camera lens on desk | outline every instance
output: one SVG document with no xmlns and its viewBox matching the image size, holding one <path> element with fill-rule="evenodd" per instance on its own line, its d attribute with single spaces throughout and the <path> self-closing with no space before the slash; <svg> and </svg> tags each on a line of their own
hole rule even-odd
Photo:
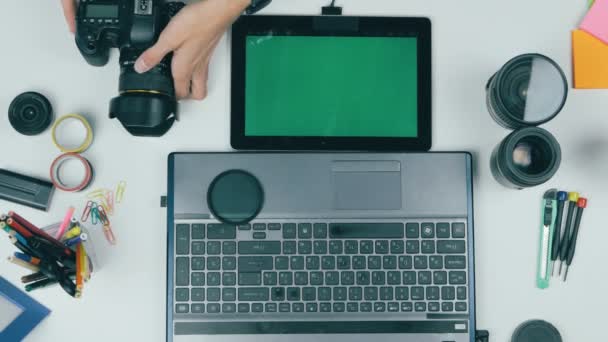
<svg viewBox="0 0 608 342">
<path fill-rule="evenodd" d="M 545 130 L 537 127 L 528 127 L 513 132 L 508 136 L 494 149 L 491 159 L 491 169 L 494 176 L 497 181 L 504 186 L 517 189 L 521 189 L 540 185 L 546 182 L 552 178 L 558 170 L 561 162 L 561 149 L 559 144 L 552 134 Z"/>
</svg>

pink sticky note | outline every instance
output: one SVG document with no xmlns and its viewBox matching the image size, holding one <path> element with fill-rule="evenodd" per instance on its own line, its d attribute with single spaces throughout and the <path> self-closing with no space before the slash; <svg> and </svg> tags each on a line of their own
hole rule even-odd
<svg viewBox="0 0 608 342">
<path fill-rule="evenodd" d="M 596 0 L 594 4 L 589 11 L 585 17 L 581 25 L 580 24 L 580 29 L 590 34 L 607 44 L 608 44 L 608 0 Z"/>
</svg>

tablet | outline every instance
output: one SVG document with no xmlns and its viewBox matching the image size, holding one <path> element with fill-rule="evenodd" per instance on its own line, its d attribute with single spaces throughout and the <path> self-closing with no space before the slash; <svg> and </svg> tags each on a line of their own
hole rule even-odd
<svg viewBox="0 0 608 342">
<path fill-rule="evenodd" d="M 425 151 L 431 148 L 431 24 L 428 18 L 394 17 L 299 16 L 243 16 L 233 26 L 232 35 L 231 143 L 234 149 L 251 150 L 354 150 L 377 151 Z"/>
</svg>

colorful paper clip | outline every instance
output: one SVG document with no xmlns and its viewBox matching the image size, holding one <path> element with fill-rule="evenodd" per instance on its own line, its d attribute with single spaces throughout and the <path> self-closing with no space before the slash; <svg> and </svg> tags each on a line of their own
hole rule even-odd
<svg viewBox="0 0 608 342">
<path fill-rule="evenodd" d="M 90 192 L 87 194 L 87 198 L 92 199 L 104 198 L 107 191 L 106 189 L 97 189 Z"/>
<path fill-rule="evenodd" d="M 110 223 L 110 222 L 106 213 L 105 209 L 102 207 L 98 207 L 97 210 L 97 214 L 98 212 L 99 219 L 103 225 L 109 225 Z"/>
<path fill-rule="evenodd" d="M 99 217 L 98 210 L 99 210 L 97 206 L 96 206 L 91 209 L 91 220 L 93 225 L 96 225 L 99 221 Z"/>
<path fill-rule="evenodd" d="M 110 225 L 108 224 L 104 224 L 103 227 L 104 234 L 107 240 L 110 244 L 115 245 L 116 243 L 115 237 Z"/>
<path fill-rule="evenodd" d="M 117 203 L 121 203 L 124 197 L 124 193 L 126 189 L 126 182 L 124 181 L 120 181 L 117 187 L 115 197 L 116 195 L 116 201 Z"/>
<path fill-rule="evenodd" d="M 81 216 L 81 220 L 82 222 L 86 222 L 89 218 L 93 207 L 96 206 L 95 202 L 89 200 L 86 205 Z"/>
<path fill-rule="evenodd" d="M 107 206 L 105 209 L 109 215 L 113 215 L 114 209 L 114 192 L 111 190 L 107 192 L 105 198 L 105 202 Z"/>
</svg>

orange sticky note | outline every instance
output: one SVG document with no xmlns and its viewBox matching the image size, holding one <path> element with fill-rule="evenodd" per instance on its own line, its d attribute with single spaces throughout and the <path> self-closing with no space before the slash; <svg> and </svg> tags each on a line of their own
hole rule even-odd
<svg viewBox="0 0 608 342">
<path fill-rule="evenodd" d="M 608 45 L 589 34 L 581 30 L 576 30 L 572 32 L 574 88 L 581 89 L 608 89 Z"/>
</svg>

